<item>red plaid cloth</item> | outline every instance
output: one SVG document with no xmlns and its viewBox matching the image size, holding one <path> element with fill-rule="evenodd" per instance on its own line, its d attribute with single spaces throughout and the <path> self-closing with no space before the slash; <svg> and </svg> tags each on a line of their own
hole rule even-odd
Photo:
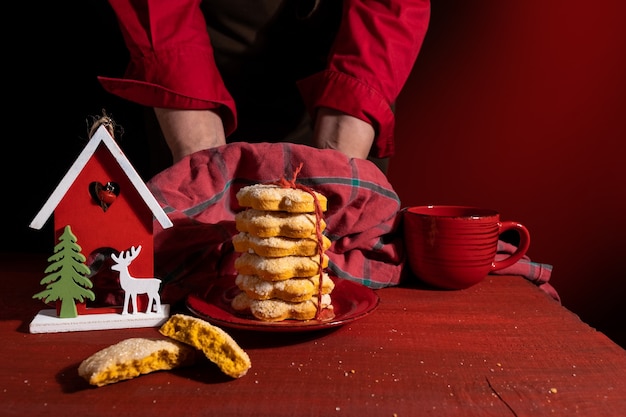
<svg viewBox="0 0 626 417">
<path fill-rule="evenodd" d="M 157 224 L 155 234 L 155 272 L 165 281 L 162 297 L 165 302 L 175 301 L 192 291 L 197 292 L 205 290 L 211 278 L 234 274 L 234 260 L 239 254 L 234 252 L 231 239 L 236 233 L 233 215 L 241 210 L 235 195 L 241 187 L 255 183 L 277 181 L 284 177 L 291 180 L 296 168 L 302 163 L 296 182 L 314 189 L 328 197 L 328 210 L 324 215 L 327 226 L 325 233 L 333 243 L 327 253 L 330 259 L 329 272 L 338 277 L 353 280 L 374 288 L 399 284 L 403 263 L 401 235 L 396 233 L 400 200 L 382 172 L 370 161 L 348 158 L 339 152 L 286 143 L 235 143 L 195 153 L 151 179 L 147 184 L 175 225 L 171 228 L 163 230 Z"/>
<path fill-rule="evenodd" d="M 552 265 L 534 262 L 532 262 L 528 256 L 525 256 L 516 263 L 493 273 L 499 275 L 520 275 L 534 283 L 553 298 L 560 302 L 560 297 L 555 289 L 549 282 L 552 270 Z M 500 260 L 507 257 L 517 250 L 515 246 L 500 240 L 496 256 L 496 260 Z"/>
<path fill-rule="evenodd" d="M 195 153 L 152 178 L 147 184 L 175 225 L 164 230 L 155 222 L 155 272 L 164 282 L 162 295 L 163 302 L 172 303 L 180 300 L 192 292 L 202 294 L 213 278 L 235 274 L 234 261 L 239 254 L 234 251 L 231 239 L 237 233 L 234 220 L 235 213 L 241 210 L 236 198 L 237 191 L 244 186 L 256 183 L 274 182 L 284 178 L 291 180 L 297 167 L 303 163 L 295 182 L 314 189 L 328 197 L 328 209 L 324 216 L 327 226 L 324 234 L 333 242 L 327 253 L 330 260 L 328 270 L 332 275 L 357 282 L 375 289 L 400 284 L 404 276 L 404 251 L 400 223 L 401 217 L 401 201 L 384 174 L 370 161 L 348 158 L 340 152 L 287 143 L 233 143 L 224 146 Z"/>
</svg>

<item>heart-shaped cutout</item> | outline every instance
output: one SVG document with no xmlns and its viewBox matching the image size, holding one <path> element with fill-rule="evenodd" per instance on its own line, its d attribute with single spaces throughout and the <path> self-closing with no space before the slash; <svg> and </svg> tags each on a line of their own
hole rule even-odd
<svg viewBox="0 0 626 417">
<path fill-rule="evenodd" d="M 120 192 L 120 188 L 118 184 L 110 181 L 105 184 L 95 181 L 90 183 L 89 187 L 89 191 L 92 198 L 105 212 L 115 201 Z"/>
</svg>

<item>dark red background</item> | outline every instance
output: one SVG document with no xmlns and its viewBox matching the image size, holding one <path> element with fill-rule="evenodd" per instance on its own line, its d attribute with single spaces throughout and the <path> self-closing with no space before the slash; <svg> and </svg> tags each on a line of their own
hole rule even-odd
<svg viewBox="0 0 626 417">
<path fill-rule="evenodd" d="M 389 175 L 405 206 L 436 203 L 472 204 L 498 209 L 504 218 L 524 222 L 532 232 L 531 259 L 554 265 L 552 282 L 562 296 L 563 304 L 591 325 L 626 346 L 626 151 L 626 3 L 621 0 L 479 0 L 433 0 L 431 25 L 420 57 L 397 105 L 397 156 L 392 159 Z M 112 13 L 105 0 L 72 3 L 12 4 L 6 15 L 17 22 L 5 46 L 5 109 L 2 161 L 2 251 L 37 251 L 49 254 L 53 243 L 52 230 L 33 231 L 27 226 L 85 145 L 90 118 L 105 108 L 126 131 L 118 140 L 131 162 L 146 179 L 153 173 L 147 161 L 141 108 L 102 92 L 95 75 L 120 75 L 126 63 L 126 52 Z"/>
<path fill-rule="evenodd" d="M 524 223 L 532 231 L 530 258 L 554 265 L 552 282 L 562 297 L 563 304 L 589 323 L 626 345 L 626 67 L 626 3 L 619 0 L 575 1 L 542 0 L 482 1 L 433 1 L 431 25 L 421 54 L 397 107 L 397 155 L 391 162 L 389 176 L 405 205 L 445 203 L 486 206 L 499 210 L 504 218 Z"/>
</svg>

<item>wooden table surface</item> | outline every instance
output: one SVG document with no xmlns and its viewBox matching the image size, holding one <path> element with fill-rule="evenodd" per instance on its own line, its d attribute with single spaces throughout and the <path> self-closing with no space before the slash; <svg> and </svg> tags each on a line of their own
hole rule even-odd
<svg viewBox="0 0 626 417">
<path fill-rule="evenodd" d="M 100 349 L 130 337 L 160 337 L 156 328 L 88 331 L 65 333 L 29 334 L 28 325 L 44 304 L 31 296 L 40 290 L 39 281 L 46 266 L 46 255 L 0 254 L 0 353 L 2 360 L 0 387 L 0 416 L 209 416 L 421 416 L 541 416 L 545 415 L 626 416 L 626 351 L 589 326 L 525 279 L 515 276 L 491 276 L 470 289 L 458 291 L 437 291 L 417 286 L 377 290 L 381 304 L 369 316 L 335 329 L 302 333 L 266 333 L 226 329 L 248 353 L 253 365 L 247 375 L 237 380 L 225 376 L 209 361 L 192 367 L 154 373 L 103 387 L 90 387 L 76 372 L 81 361 Z"/>
</svg>

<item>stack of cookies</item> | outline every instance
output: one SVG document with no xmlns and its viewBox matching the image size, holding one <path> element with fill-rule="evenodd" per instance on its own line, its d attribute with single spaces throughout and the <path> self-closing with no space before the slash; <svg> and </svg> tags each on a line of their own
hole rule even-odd
<svg viewBox="0 0 626 417">
<path fill-rule="evenodd" d="M 243 314 L 250 314 L 261 321 L 306 320 L 314 319 L 321 310 L 332 311 L 330 295 L 334 287 L 334 283 L 323 270 L 328 266 L 328 256 L 324 253 L 332 243 L 322 232 L 326 226 L 321 214 L 327 210 L 327 198 L 318 192 L 269 184 L 256 184 L 241 188 L 236 196 L 240 205 L 246 209 L 235 216 L 238 234 L 233 237 L 234 250 L 241 253 L 234 263 L 237 271 L 236 284 L 241 291 L 231 302 L 233 309 Z"/>
</svg>

